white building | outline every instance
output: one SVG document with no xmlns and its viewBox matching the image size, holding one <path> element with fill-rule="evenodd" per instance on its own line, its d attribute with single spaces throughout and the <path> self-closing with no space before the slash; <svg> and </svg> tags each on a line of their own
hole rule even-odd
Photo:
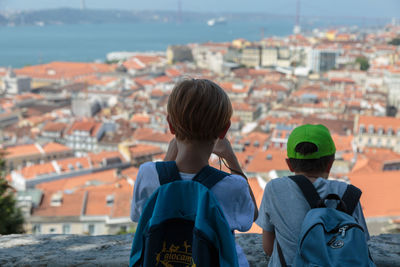
<svg viewBox="0 0 400 267">
<path fill-rule="evenodd" d="M 9 70 L 6 75 L 3 79 L 3 86 L 2 91 L 6 93 L 6 94 L 10 94 L 15 95 L 30 92 L 31 88 L 31 78 L 29 77 L 17 77 L 13 71 Z"/>
<path fill-rule="evenodd" d="M 389 104 L 394 106 L 398 108 L 400 107 L 400 70 L 396 69 L 392 69 L 387 71 L 386 71 L 384 75 L 384 82 L 387 86 L 389 95 L 388 93 Z"/>
</svg>

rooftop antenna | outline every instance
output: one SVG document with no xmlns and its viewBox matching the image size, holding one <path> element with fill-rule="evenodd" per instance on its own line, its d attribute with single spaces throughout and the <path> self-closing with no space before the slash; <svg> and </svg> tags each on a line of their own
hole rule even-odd
<svg viewBox="0 0 400 267">
<path fill-rule="evenodd" d="M 295 24 L 293 32 L 295 34 L 299 34 L 301 32 L 300 21 L 300 0 L 296 0 L 296 9 Z"/>
<path fill-rule="evenodd" d="M 265 28 L 263 27 L 262 26 L 260 30 L 261 32 L 261 41 L 264 40 L 265 36 Z"/>
<path fill-rule="evenodd" d="M 81 10 L 85 10 L 86 9 L 86 5 L 85 0 L 81 0 Z"/>
<path fill-rule="evenodd" d="M 178 24 L 181 24 L 182 22 L 182 1 L 180 0 L 178 0 L 178 11 L 177 16 Z"/>
</svg>

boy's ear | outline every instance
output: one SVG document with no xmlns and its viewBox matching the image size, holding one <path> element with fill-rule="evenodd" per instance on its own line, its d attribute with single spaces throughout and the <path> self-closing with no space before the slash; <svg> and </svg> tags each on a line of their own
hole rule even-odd
<svg viewBox="0 0 400 267">
<path fill-rule="evenodd" d="M 294 173 L 294 171 L 290 163 L 290 161 L 287 157 L 285 160 L 287 165 L 292 173 L 293 171 Z"/>
<path fill-rule="evenodd" d="M 327 173 L 329 174 L 333 165 L 334 161 L 333 159 L 332 161 L 328 163 L 327 167 L 326 172 Z"/>
<path fill-rule="evenodd" d="M 175 134 L 175 130 L 170 121 L 169 115 L 167 115 L 167 120 L 170 131 L 174 136 Z"/>
<path fill-rule="evenodd" d="M 227 132 L 229 129 L 231 125 L 231 124 L 230 120 L 226 127 L 221 133 L 218 138 L 220 139 L 224 139 L 225 135 L 226 137 Z"/>
</svg>

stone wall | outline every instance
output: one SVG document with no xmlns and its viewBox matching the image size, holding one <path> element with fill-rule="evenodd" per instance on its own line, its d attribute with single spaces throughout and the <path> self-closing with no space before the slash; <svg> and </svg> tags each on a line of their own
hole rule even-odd
<svg viewBox="0 0 400 267">
<path fill-rule="evenodd" d="M 55 235 L 18 235 L 0 236 L 0 266 L 96 266 L 127 266 L 129 261 L 129 257 L 132 240 L 132 235 L 102 236 Z M 381 235 L 372 237 L 369 243 L 370 249 L 377 266 L 400 266 L 400 235 Z M 262 245 L 261 236 L 256 234 L 237 234 L 237 241 L 242 247 L 247 256 L 251 267 L 266 266 L 267 260 L 262 250 Z"/>
</svg>

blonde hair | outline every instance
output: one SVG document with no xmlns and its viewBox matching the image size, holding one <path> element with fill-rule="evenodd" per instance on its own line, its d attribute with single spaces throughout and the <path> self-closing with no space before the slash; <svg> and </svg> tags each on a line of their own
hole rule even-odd
<svg viewBox="0 0 400 267">
<path fill-rule="evenodd" d="M 176 84 L 168 100 L 167 108 L 170 122 L 175 131 L 176 138 L 183 141 L 188 140 L 196 140 L 205 141 L 217 139 L 222 132 L 228 127 L 232 113 L 232 106 L 229 98 L 222 88 L 212 81 L 204 79 L 186 79 Z"/>
</svg>

